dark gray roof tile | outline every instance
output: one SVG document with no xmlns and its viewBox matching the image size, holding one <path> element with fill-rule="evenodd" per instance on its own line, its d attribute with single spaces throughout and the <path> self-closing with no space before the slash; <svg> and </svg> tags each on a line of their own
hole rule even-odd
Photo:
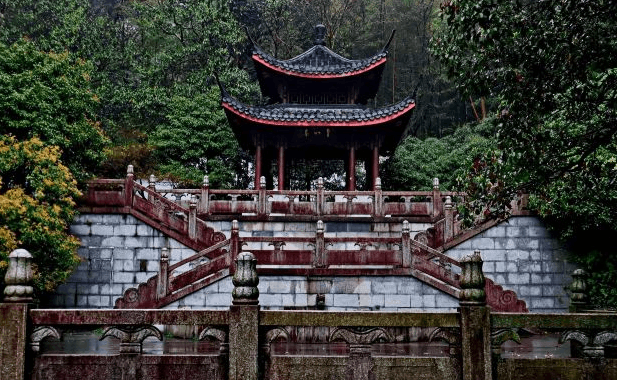
<svg viewBox="0 0 617 380">
<path fill-rule="evenodd" d="M 387 56 L 387 51 L 382 51 L 369 58 L 357 60 L 351 60 L 343 57 L 335 53 L 329 49 L 321 45 L 316 45 L 305 52 L 289 60 L 280 60 L 273 57 L 264 51 L 256 45 L 254 45 L 253 53 L 257 55 L 270 64 L 294 72 L 305 74 L 321 74 L 325 73 L 332 74 L 343 74 L 361 70 L 370 66 Z"/>
<path fill-rule="evenodd" d="M 330 121 L 334 122 L 347 121 L 368 121 L 386 117 L 402 111 L 415 101 L 410 96 L 396 104 L 381 108 L 373 109 L 358 105 L 307 105 L 279 104 L 263 106 L 246 106 L 230 96 L 224 96 L 222 100 L 240 113 L 260 119 L 274 121 L 312 121 L 319 122 Z"/>
</svg>

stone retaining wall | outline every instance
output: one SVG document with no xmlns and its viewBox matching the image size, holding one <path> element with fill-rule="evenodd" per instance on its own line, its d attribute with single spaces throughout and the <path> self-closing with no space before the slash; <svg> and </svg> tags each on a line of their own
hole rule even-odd
<svg viewBox="0 0 617 380">
<path fill-rule="evenodd" d="M 446 254 L 454 258 L 458 259 L 477 249 L 481 251 L 481 255 L 484 261 L 483 270 L 485 275 L 507 289 L 515 291 L 520 299 L 525 300 L 529 309 L 535 312 L 567 312 L 569 303 L 569 296 L 566 289 L 572 281 L 571 274 L 576 267 L 567 261 L 567 253 L 556 238 L 550 233 L 538 218 L 526 216 L 524 217 L 512 217 L 506 221 L 448 250 Z"/>
<path fill-rule="evenodd" d="M 168 247 L 171 265 L 192 255 L 194 251 L 129 215 L 82 214 L 76 218 L 71 231 L 83 241 L 78 253 L 84 260 L 65 284 L 61 285 L 50 303 L 54 306 L 66 307 L 109 308 L 129 287 L 134 287 L 158 273 L 161 248 Z M 565 253 L 535 217 L 513 217 L 509 221 L 498 225 L 446 252 L 456 258 L 469 254 L 475 249 L 481 249 L 486 275 L 505 288 L 516 291 L 520 299 L 526 300 L 529 310 L 538 312 L 563 311 L 567 309 L 568 297 L 564 289 L 571 281 L 572 266 L 565 261 Z M 458 305 L 455 299 L 411 277 L 329 277 L 311 278 L 296 276 L 261 276 L 260 281 L 260 304 L 265 308 L 302 308 L 315 306 L 317 295 L 323 293 L 326 309 L 331 310 L 363 309 L 368 310 L 450 310 Z M 168 307 L 189 307 L 226 308 L 230 305 L 231 281 L 228 277 L 174 303 Z M 240 224 L 240 236 L 314 236 L 316 223 L 294 223 L 246 222 Z M 401 224 L 348 222 L 350 223 L 325 223 L 326 236 L 342 237 L 363 234 L 375 234 L 386 237 L 400 236 Z M 230 237 L 231 223 L 218 221 L 209 225 Z M 428 224 L 411 224 L 412 235 L 427 228 Z M 250 246 L 244 249 L 270 249 L 265 247 Z"/>
<path fill-rule="evenodd" d="M 315 308 L 318 295 L 323 295 L 325 309 L 338 311 L 347 310 L 417 311 L 454 311 L 458 305 L 458 300 L 427 285 L 412 277 L 395 277 L 367 276 L 310 278 L 298 276 L 260 276 L 259 289 L 260 293 L 259 300 L 262 309 L 278 309 Z M 222 280 L 171 304 L 167 308 L 180 308 L 185 307 L 194 308 L 227 309 L 231 303 L 231 292 L 234 288 L 230 276 Z"/>
</svg>

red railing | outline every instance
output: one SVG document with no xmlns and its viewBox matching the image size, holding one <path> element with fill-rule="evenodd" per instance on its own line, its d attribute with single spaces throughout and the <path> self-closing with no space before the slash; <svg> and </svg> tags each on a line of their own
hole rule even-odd
<svg viewBox="0 0 617 380">
<path fill-rule="evenodd" d="M 211 189 L 207 180 L 200 189 L 157 189 L 153 182 L 147 188 L 135 182 L 131 171 L 124 180 L 114 180 L 102 179 L 91 181 L 83 203 L 88 207 L 106 208 L 115 207 L 134 207 L 146 210 L 169 212 L 169 215 L 159 214 L 161 221 L 168 224 L 181 223 L 173 219 L 174 212 L 188 217 L 186 212 L 193 204 L 198 215 L 210 218 L 237 218 L 303 217 L 325 219 L 352 216 L 357 217 L 365 216 L 375 219 L 394 217 L 406 218 L 413 221 L 433 222 L 443 217 L 446 197 L 463 198 L 463 193 L 439 191 L 438 181 L 435 182 L 433 191 L 382 191 L 379 185 L 372 191 L 325 191 L 321 177 L 317 182 L 317 188 L 313 191 L 271 190 L 231 190 Z M 166 204 L 163 208 L 156 202 Z M 177 228 L 184 228 L 178 224 Z"/>
</svg>

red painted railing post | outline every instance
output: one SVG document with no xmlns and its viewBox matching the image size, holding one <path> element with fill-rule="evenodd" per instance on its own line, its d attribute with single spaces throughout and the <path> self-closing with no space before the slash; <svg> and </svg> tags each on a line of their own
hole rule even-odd
<svg viewBox="0 0 617 380">
<path fill-rule="evenodd" d="M 327 260 L 325 247 L 324 228 L 324 224 L 322 220 L 317 221 L 316 235 L 315 250 L 315 254 L 313 260 L 313 267 L 319 268 L 323 268 L 327 266 Z"/>
<path fill-rule="evenodd" d="M 443 243 L 445 243 L 452 239 L 453 235 L 454 227 L 454 219 L 453 206 L 452 201 L 450 196 L 447 196 L 445 202 L 444 207 L 444 211 L 445 223 L 444 230 Z"/>
<path fill-rule="evenodd" d="M 200 213 L 205 214 L 209 214 L 209 178 L 206 174 L 203 179 L 203 184 L 202 184 L 200 200 L 198 209 Z"/>
<path fill-rule="evenodd" d="M 157 298 L 160 299 L 166 296 L 168 292 L 169 262 L 169 249 L 164 246 L 161 250 L 159 268 L 159 272 L 157 282 Z"/>
<path fill-rule="evenodd" d="M 412 260 L 411 253 L 410 233 L 410 229 L 409 222 L 405 220 L 402 226 L 401 248 L 402 254 L 402 268 L 410 268 Z"/>
<path fill-rule="evenodd" d="M 134 177 L 133 165 L 128 165 L 127 170 L 127 174 L 125 180 L 124 193 L 125 191 L 124 197 L 125 195 L 125 207 L 132 207 L 133 199 Z"/>
<path fill-rule="evenodd" d="M 374 216 L 380 217 L 384 216 L 384 205 L 383 194 L 381 185 L 381 181 L 380 177 L 376 177 L 378 178 L 375 178 L 374 189 L 374 211 L 375 215 Z"/>
<path fill-rule="evenodd" d="M 433 212 L 432 216 L 435 217 L 441 214 L 442 210 L 442 206 L 441 195 L 439 184 L 439 179 L 434 177 L 433 182 L 432 202 L 433 204 Z"/>
<path fill-rule="evenodd" d="M 189 238 L 195 240 L 197 233 L 197 201 L 195 197 L 191 196 L 189 207 L 188 230 Z"/>
<path fill-rule="evenodd" d="M 324 182 L 322 177 L 319 177 L 317 181 L 316 194 L 316 214 L 319 216 L 323 215 L 324 211 Z"/>
<path fill-rule="evenodd" d="M 237 220 L 233 220 L 232 223 L 230 243 L 229 261 L 227 264 L 230 269 L 230 273 L 235 273 L 235 260 L 240 252 L 239 229 L 239 224 Z"/>
<path fill-rule="evenodd" d="M 266 180 L 265 176 L 261 176 L 259 181 L 260 185 L 258 191 L 259 191 L 258 195 L 259 203 L 258 214 L 261 215 L 266 215 L 267 202 L 266 187 Z"/>
</svg>

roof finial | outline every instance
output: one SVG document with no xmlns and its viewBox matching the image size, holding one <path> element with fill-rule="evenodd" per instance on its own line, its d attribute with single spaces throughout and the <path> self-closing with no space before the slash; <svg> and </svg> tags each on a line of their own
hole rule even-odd
<svg viewBox="0 0 617 380">
<path fill-rule="evenodd" d="M 317 45 L 325 45 L 325 41 L 326 27 L 322 24 L 318 24 L 315 28 L 315 37 L 314 44 Z"/>
</svg>

